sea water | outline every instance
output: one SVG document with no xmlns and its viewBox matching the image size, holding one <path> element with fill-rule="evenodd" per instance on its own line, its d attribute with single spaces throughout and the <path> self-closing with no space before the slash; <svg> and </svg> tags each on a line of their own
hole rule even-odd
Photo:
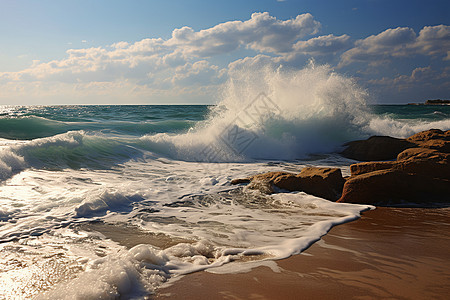
<svg viewBox="0 0 450 300">
<path fill-rule="evenodd" d="M 335 73 L 325 66 L 311 66 L 299 71 L 265 68 L 235 72 L 220 91 L 219 103 L 209 106 L 182 105 L 114 106 L 2 106 L 0 113 L 0 299 L 23 299 L 35 297 L 39 299 L 140 299 L 152 294 L 158 286 L 184 274 L 201 270 L 233 273 L 299 253 L 316 241 L 333 226 L 356 219 L 371 206 L 335 203 L 300 192 L 268 195 L 229 184 L 232 179 L 269 171 L 299 172 L 304 166 L 323 166 L 340 167 L 346 176 L 352 161 L 336 154 L 345 142 L 374 135 L 406 136 L 431 128 L 450 129 L 450 106 L 366 105 L 367 93 L 350 79 Z"/>
</svg>

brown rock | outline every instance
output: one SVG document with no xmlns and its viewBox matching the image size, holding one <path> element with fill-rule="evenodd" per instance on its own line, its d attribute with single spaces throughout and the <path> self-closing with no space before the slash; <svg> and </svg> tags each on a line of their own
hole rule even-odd
<svg viewBox="0 0 450 300">
<path fill-rule="evenodd" d="M 312 167 L 308 167 L 303 169 L 296 177 L 300 178 L 299 185 L 300 190 L 312 195 L 327 199 L 333 201 L 335 201 L 339 199 L 341 195 L 345 180 L 342 176 L 341 170 L 338 168 L 328 168 Z"/>
<path fill-rule="evenodd" d="M 425 142 L 431 140 L 443 140 L 450 141 L 450 130 L 444 131 L 437 129 L 432 129 L 424 131 L 423 131 L 413 135 L 406 139 L 408 141 L 414 143 L 418 143 Z"/>
<path fill-rule="evenodd" d="M 350 166 L 352 176 L 346 181 L 340 202 L 363 203 L 377 204 L 382 203 L 399 203 L 403 201 L 424 203 L 437 202 L 450 202 L 450 155 L 445 148 L 450 142 L 450 131 L 443 131 L 434 129 L 419 133 L 406 140 L 411 143 L 415 143 L 415 147 L 407 149 L 398 154 L 396 161 L 380 162 L 368 162 L 355 164 Z"/>
<path fill-rule="evenodd" d="M 425 148 L 433 149 L 438 150 L 441 152 L 448 153 L 450 153 L 450 141 L 440 140 L 430 140 L 424 142 L 418 143 L 418 146 Z"/>
<path fill-rule="evenodd" d="M 399 139 L 386 136 L 373 136 L 366 140 L 359 141 L 355 141 L 345 144 L 346 148 L 341 153 L 341 155 L 347 158 L 363 161 L 392 160 L 396 158 L 398 154 L 408 148 L 415 146 L 412 142 L 403 139 Z"/>
<path fill-rule="evenodd" d="M 253 182 L 254 180 L 261 181 L 268 181 L 272 183 L 275 179 L 281 176 L 286 175 L 291 175 L 295 176 L 295 174 L 287 172 L 266 172 L 268 173 L 259 174 L 249 177 Z"/>
<path fill-rule="evenodd" d="M 351 176 L 354 176 L 363 174 L 368 173 L 379 170 L 383 170 L 392 168 L 395 164 L 396 162 L 392 161 L 388 161 L 386 162 L 365 162 L 361 163 L 353 164 L 350 166 Z"/>
<path fill-rule="evenodd" d="M 336 168 L 316 168 L 305 168 L 297 175 L 285 172 L 271 172 L 260 174 L 244 179 L 237 179 L 232 181 L 233 184 L 244 183 L 251 181 L 247 188 L 260 190 L 261 192 L 269 194 L 275 192 L 275 188 L 291 191 L 303 191 L 309 194 L 330 200 L 335 201 L 339 199 L 345 181 L 342 176 L 340 169 Z"/>
<path fill-rule="evenodd" d="M 301 183 L 300 178 L 295 175 L 291 174 L 287 174 L 289 175 L 282 175 L 274 179 L 273 183 L 277 188 L 289 191 L 301 191 Z"/>
<path fill-rule="evenodd" d="M 418 159 L 437 160 L 446 159 L 450 156 L 449 155 L 438 151 L 438 150 L 426 148 L 419 148 L 415 147 L 417 148 L 410 148 L 400 153 L 397 157 L 397 161 L 412 159 Z"/>
<path fill-rule="evenodd" d="M 426 131 L 420 132 L 408 138 L 407 141 L 414 143 L 420 147 L 434 149 L 441 151 L 441 152 L 450 153 L 450 130 L 444 131 L 437 129 L 432 129 Z"/>
<path fill-rule="evenodd" d="M 245 183 L 249 183 L 251 180 L 248 178 L 238 178 L 240 179 L 235 179 L 231 180 L 230 184 L 231 183 L 233 185 L 241 184 Z"/>
<path fill-rule="evenodd" d="M 286 172 L 269 172 L 267 173 L 259 174 L 254 176 L 248 177 L 251 181 L 249 185 L 247 187 L 250 189 L 260 190 L 263 193 L 269 194 L 274 193 L 274 186 L 275 186 L 274 182 L 276 179 L 278 183 L 281 179 L 281 177 L 285 178 L 290 177 L 295 177 L 295 174 L 290 173 Z"/>
<path fill-rule="evenodd" d="M 432 202 L 450 202 L 450 181 L 445 179 L 433 178 L 417 174 L 409 173 L 395 169 L 388 169 L 386 170 L 381 170 L 350 177 L 345 183 L 342 195 L 338 202 L 369 204 L 388 204 L 408 202 L 417 202 L 421 203 Z"/>
</svg>

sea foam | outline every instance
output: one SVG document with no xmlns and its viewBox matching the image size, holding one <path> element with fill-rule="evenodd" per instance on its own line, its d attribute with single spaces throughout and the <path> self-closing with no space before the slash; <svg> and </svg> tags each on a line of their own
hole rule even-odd
<svg viewBox="0 0 450 300">
<path fill-rule="evenodd" d="M 223 86 L 221 99 L 216 106 L 212 108 L 208 118 L 204 121 L 199 123 L 187 133 L 174 135 L 163 133 L 155 135 L 148 135 L 142 138 L 142 143 L 149 149 L 157 151 L 179 160 L 215 162 L 232 161 L 245 161 L 257 159 L 277 159 L 288 160 L 304 158 L 310 154 L 329 153 L 339 150 L 342 145 L 349 141 L 366 138 L 372 135 L 389 135 L 403 138 L 423 130 L 434 128 L 450 129 L 450 119 L 433 122 L 418 122 L 418 120 L 395 120 L 386 116 L 378 116 L 372 113 L 367 103 L 368 95 L 366 91 L 355 83 L 353 79 L 337 73 L 328 66 L 317 66 L 311 64 L 302 70 L 292 70 L 281 67 L 263 66 L 244 68 L 231 72 L 229 81 Z"/>
<path fill-rule="evenodd" d="M 147 136 L 142 140 L 152 149 L 159 148 L 174 158 L 183 160 L 234 161 L 253 159 L 294 159 L 304 157 L 308 154 L 330 152 L 336 149 L 344 142 L 363 136 L 368 123 L 368 112 L 366 104 L 366 92 L 355 84 L 353 80 L 333 72 L 328 66 L 310 66 L 301 70 L 289 70 L 281 67 L 277 68 L 264 67 L 235 71 L 222 89 L 222 99 L 211 111 L 209 117 L 186 134 L 173 135 L 163 134 Z M 207 157 L 210 152 L 215 154 Z"/>
</svg>

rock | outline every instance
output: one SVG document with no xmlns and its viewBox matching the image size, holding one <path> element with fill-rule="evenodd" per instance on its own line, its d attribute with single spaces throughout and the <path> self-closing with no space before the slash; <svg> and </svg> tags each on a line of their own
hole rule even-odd
<svg viewBox="0 0 450 300">
<path fill-rule="evenodd" d="M 444 131 L 432 129 L 414 135 L 405 140 L 416 146 L 407 149 L 398 154 L 396 161 L 374 162 L 367 162 L 350 165 L 351 175 L 344 184 L 342 196 L 338 201 L 343 202 L 373 204 L 387 204 L 409 202 L 427 203 L 438 202 L 450 202 L 450 155 L 445 146 L 450 138 L 450 131 Z"/>
<path fill-rule="evenodd" d="M 342 195 L 338 202 L 369 204 L 373 204 L 377 205 L 384 204 L 393 204 L 409 202 L 416 202 L 420 203 L 429 202 L 450 202 L 450 181 L 444 179 L 432 178 L 418 174 L 408 173 L 401 170 L 393 169 L 381 170 L 350 177 L 345 183 Z"/>
<path fill-rule="evenodd" d="M 230 184 L 231 183 L 233 185 L 241 184 L 245 183 L 249 183 L 251 180 L 248 178 L 241 178 L 239 179 L 235 179 L 231 180 Z"/>
<path fill-rule="evenodd" d="M 450 132 L 449 130 L 444 132 L 444 131 L 437 129 L 431 129 L 429 130 L 423 131 L 413 135 L 406 139 L 408 141 L 417 144 L 431 140 L 450 140 Z"/>
<path fill-rule="evenodd" d="M 290 174 L 286 174 L 288 175 L 282 175 L 276 178 L 273 182 L 273 183 L 277 188 L 289 191 L 301 191 L 302 189 L 301 184 L 301 180 L 296 175 Z"/>
<path fill-rule="evenodd" d="M 426 148 L 438 150 L 445 153 L 450 153 L 450 130 L 444 131 L 437 129 L 433 129 L 425 131 L 416 134 L 408 138 L 407 141 L 411 142 L 422 148 Z"/>
<path fill-rule="evenodd" d="M 303 191 L 309 194 L 330 200 L 335 201 L 339 199 L 345 181 L 342 176 L 340 168 L 322 168 L 316 167 L 314 168 L 305 168 L 297 175 L 285 172 L 271 172 L 260 174 L 244 179 L 237 179 L 232 181 L 232 184 L 245 183 L 250 181 L 250 185 L 246 186 L 250 189 L 256 189 L 264 193 L 270 194 L 275 192 L 276 188 L 289 191 Z"/>
<path fill-rule="evenodd" d="M 397 161 L 412 159 L 420 159 L 437 160 L 446 159 L 449 155 L 434 149 L 424 148 L 410 148 L 400 153 L 397 157 Z"/>
<path fill-rule="evenodd" d="M 281 177 L 285 178 L 288 177 L 295 177 L 295 174 L 290 173 L 286 172 L 270 172 L 261 174 L 249 177 L 250 181 L 249 186 L 248 184 L 247 188 L 252 189 L 259 190 L 263 193 L 267 194 L 271 194 L 274 193 L 275 189 L 274 188 L 275 184 L 274 183 L 276 179 L 278 183 L 279 182 Z"/>
<path fill-rule="evenodd" d="M 341 155 L 347 158 L 363 161 L 392 160 L 396 158 L 398 154 L 408 148 L 416 146 L 411 142 L 404 139 L 393 138 L 386 136 L 373 136 L 366 140 L 356 141 L 351 142 L 346 144 L 346 148 L 341 152 Z"/>
<path fill-rule="evenodd" d="M 343 189 L 342 196 L 337 202 L 355 203 L 364 204 L 376 204 L 391 199 L 392 195 L 396 194 L 399 187 L 403 190 L 406 188 L 405 182 L 409 179 L 407 174 L 401 171 L 393 170 L 379 170 L 371 172 L 360 174 L 356 176 L 352 176 L 346 181 Z"/>
<path fill-rule="evenodd" d="M 393 167 L 393 165 L 397 162 L 393 162 L 390 161 L 386 162 L 368 162 L 353 164 L 350 166 L 351 176 L 354 176 L 362 174 L 369 173 L 375 171 L 389 169 Z"/>
<path fill-rule="evenodd" d="M 274 193 L 277 188 L 290 191 L 303 191 L 309 194 L 331 200 L 341 202 L 371 204 L 377 205 L 402 204 L 406 202 L 427 203 L 439 202 L 444 203 L 450 203 L 450 154 L 448 150 L 450 139 L 450 130 L 444 131 L 432 129 L 414 135 L 406 139 L 399 139 L 387 137 L 372 137 L 365 141 L 350 142 L 342 154 L 347 157 L 359 160 L 393 160 L 391 161 L 371 161 L 354 164 L 350 166 L 351 176 L 346 179 L 343 178 L 340 170 L 336 168 L 305 168 L 298 174 L 283 172 L 272 172 L 256 175 L 248 178 L 232 180 L 232 184 L 249 183 L 248 188 L 258 189 L 265 193 Z"/>
<path fill-rule="evenodd" d="M 308 167 L 303 169 L 297 176 L 300 180 L 299 185 L 300 190 L 312 195 L 327 199 L 333 201 L 335 201 L 339 199 L 341 195 L 345 180 L 342 176 L 341 170 L 338 168 L 328 168 L 312 167 Z"/>
</svg>

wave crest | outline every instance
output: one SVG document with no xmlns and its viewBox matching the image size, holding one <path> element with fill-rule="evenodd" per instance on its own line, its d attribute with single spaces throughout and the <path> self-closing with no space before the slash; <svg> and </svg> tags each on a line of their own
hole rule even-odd
<svg viewBox="0 0 450 300">
<path fill-rule="evenodd" d="M 335 73 L 327 66 L 310 66 L 301 70 L 290 70 L 280 67 L 275 69 L 265 66 L 256 68 L 235 70 L 222 90 L 223 98 L 212 110 L 206 121 L 200 123 L 191 131 L 185 134 L 177 135 L 161 134 L 142 138 L 150 148 L 164 147 L 164 152 L 177 159 L 200 161 L 221 161 L 259 159 L 295 159 L 304 157 L 311 153 L 331 152 L 346 141 L 360 137 L 364 134 L 362 129 L 368 125 L 368 112 L 366 104 L 366 92 L 355 84 L 353 80 Z"/>
</svg>

